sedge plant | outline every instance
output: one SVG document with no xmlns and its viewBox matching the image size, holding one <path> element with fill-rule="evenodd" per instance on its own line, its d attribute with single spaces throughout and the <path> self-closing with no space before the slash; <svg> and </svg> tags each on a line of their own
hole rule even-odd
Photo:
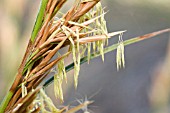
<svg viewBox="0 0 170 113">
<path fill-rule="evenodd" d="M 48 112 L 63 113 L 73 113 L 87 106 L 93 102 L 91 101 L 86 101 L 75 107 L 70 109 L 66 107 L 59 109 L 55 106 L 50 98 L 45 94 L 44 90 L 49 84 L 54 83 L 54 95 L 62 101 L 60 102 L 64 101 L 62 86 L 63 82 L 67 82 L 67 72 L 74 69 L 74 83 L 75 89 L 78 85 L 78 80 L 80 68 L 81 64 L 88 62 L 96 57 L 100 56 L 104 62 L 104 54 L 112 51 L 117 50 L 116 62 L 118 71 L 121 67 L 125 67 L 124 46 L 132 44 L 139 41 L 153 37 L 162 33 L 169 32 L 170 29 L 166 29 L 148 34 L 123 41 L 122 35 L 126 31 L 119 31 L 108 33 L 106 23 L 106 21 L 104 17 L 106 13 L 99 0 L 75 0 L 73 6 L 64 14 L 60 12 L 61 8 L 67 0 L 41 0 L 41 4 L 39 10 L 27 48 L 25 54 L 19 67 L 13 83 L 0 105 L 0 113 L 8 112 L 11 113 L 22 113 L 29 112 L 33 113 L 40 112 L 44 113 Z M 108 45 L 109 38 L 117 35 L 119 39 L 117 44 Z M 66 66 L 64 60 L 68 58 L 69 55 L 72 55 L 72 60 L 74 62 Z M 55 72 L 51 78 L 46 79 L 46 76 L 50 74 L 55 67 Z M 59 51 L 63 48 L 67 48 L 67 52 L 60 54 Z M 57 14 L 61 14 L 61 17 L 56 17 Z M 45 82 L 41 83 L 45 80 Z"/>
</svg>

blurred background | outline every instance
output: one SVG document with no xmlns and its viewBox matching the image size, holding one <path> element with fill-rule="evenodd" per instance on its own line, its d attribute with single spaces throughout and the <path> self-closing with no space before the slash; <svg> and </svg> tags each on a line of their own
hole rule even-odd
<svg viewBox="0 0 170 113">
<path fill-rule="evenodd" d="M 125 48 L 126 68 L 119 71 L 117 71 L 115 62 L 116 56 L 115 51 L 105 55 L 105 62 L 102 62 L 101 57 L 91 60 L 90 64 L 82 64 L 80 73 L 78 90 L 74 89 L 71 79 L 69 81 L 68 87 L 64 87 L 65 93 L 64 95 L 65 99 L 64 106 L 73 103 L 79 99 L 84 99 L 94 100 L 93 104 L 89 106 L 88 110 L 93 113 L 170 113 L 170 43 L 169 39 L 170 35 L 169 33 L 165 33 L 154 38 L 130 45 Z M 27 45 L 35 20 L 40 0 L 0 0 L 0 102 L 12 83 L 19 64 L 21 61 Z M 103 0 L 102 2 L 108 12 L 106 18 L 109 31 L 128 30 L 123 36 L 124 40 L 152 32 L 170 27 L 170 0 Z M 47 89 L 48 94 L 56 104 L 56 100 L 53 94 L 53 83 Z M 117 38 L 112 38 L 109 43 L 112 44 L 117 42 Z M 69 9 L 72 0 L 69 0 L 65 7 Z M 74 72 L 69 72 L 68 75 L 71 78 Z"/>
</svg>

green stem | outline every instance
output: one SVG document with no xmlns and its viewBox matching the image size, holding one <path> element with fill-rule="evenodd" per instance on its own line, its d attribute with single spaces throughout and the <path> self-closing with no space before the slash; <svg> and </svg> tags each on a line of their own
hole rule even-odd
<svg viewBox="0 0 170 113">
<path fill-rule="evenodd" d="M 48 0 L 42 0 L 40 8 L 37 16 L 36 21 L 34 25 L 34 26 L 31 36 L 31 40 L 33 43 L 38 33 L 40 28 L 41 28 L 43 22 L 45 10 L 48 2 Z"/>
<path fill-rule="evenodd" d="M 1 103 L 0 108 L 0 113 L 4 113 L 5 110 L 9 102 L 13 95 L 13 92 L 9 91 Z"/>
<path fill-rule="evenodd" d="M 141 36 L 136 37 L 131 39 L 129 39 L 123 42 L 125 46 L 141 41 L 147 39 L 158 35 L 163 33 L 168 32 L 170 31 L 170 27 L 169 29 L 166 29 L 158 31 L 151 33 Z M 104 54 L 115 50 L 117 49 L 118 44 L 114 44 L 110 46 L 105 48 L 104 50 Z M 54 76 L 50 77 L 52 78 L 47 79 L 43 85 L 44 88 L 48 86 L 49 84 L 53 82 L 54 78 Z M 72 63 L 67 66 L 66 66 L 65 70 L 66 68 L 66 72 L 68 72 L 74 68 L 74 63 Z M 100 52 L 98 52 L 94 54 L 93 52 L 90 56 L 90 59 L 93 59 L 101 55 Z M 81 64 L 82 64 L 88 61 L 88 56 L 84 56 L 86 57 L 81 58 L 80 63 Z"/>
</svg>

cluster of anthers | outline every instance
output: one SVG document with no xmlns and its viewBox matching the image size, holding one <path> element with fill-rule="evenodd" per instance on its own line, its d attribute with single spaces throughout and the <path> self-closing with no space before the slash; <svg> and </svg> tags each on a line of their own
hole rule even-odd
<svg viewBox="0 0 170 113">
<path fill-rule="evenodd" d="M 108 44 L 108 38 L 117 35 L 121 35 L 125 31 L 121 31 L 110 33 L 107 32 L 106 22 L 104 18 L 105 13 L 103 9 L 99 0 L 86 0 L 82 1 L 80 0 L 76 1 L 72 8 L 66 13 L 56 19 L 55 15 L 66 1 L 67 0 L 46 0 L 46 5 L 42 4 L 45 10 L 40 9 L 43 14 L 42 16 L 39 12 L 39 16 L 43 17 L 41 20 L 42 24 L 37 28 L 34 29 L 31 39 L 27 48 L 27 50 L 18 72 L 18 76 L 19 80 L 17 84 L 20 86 L 15 89 L 10 89 L 15 91 L 15 93 L 7 108 L 9 110 L 13 109 L 13 112 L 17 111 L 22 109 L 25 101 L 31 100 L 31 97 L 33 101 L 38 93 L 34 92 L 39 90 L 32 90 L 37 88 L 42 81 L 51 71 L 56 66 L 56 71 L 54 75 L 54 90 L 56 97 L 61 99 L 63 102 L 63 98 L 62 85 L 64 79 L 67 83 L 66 69 L 65 71 L 64 59 L 69 55 L 72 54 L 73 58 L 74 66 L 74 84 L 76 88 L 78 84 L 78 78 L 80 67 L 80 60 L 83 56 L 87 56 L 89 61 L 91 57 L 91 53 L 95 54 L 96 53 L 100 53 L 104 62 L 104 46 Z M 41 108 L 41 111 L 44 105 L 43 102 L 45 101 L 46 103 L 52 111 L 57 110 L 51 103 L 52 103 L 45 95 L 41 89 L 38 99 L 38 101 L 34 103 L 40 103 L 36 109 Z M 117 57 L 117 69 L 120 66 L 122 61 L 124 67 L 124 51 L 122 39 L 120 36 L 120 42 L 118 46 Z M 64 54 L 60 54 L 58 51 L 63 47 L 68 47 L 68 51 Z M 57 57 L 53 56 L 57 55 Z"/>
</svg>

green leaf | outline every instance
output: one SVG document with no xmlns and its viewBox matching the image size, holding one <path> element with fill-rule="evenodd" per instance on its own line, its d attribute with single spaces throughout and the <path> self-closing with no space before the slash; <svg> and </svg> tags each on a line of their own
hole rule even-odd
<svg viewBox="0 0 170 113">
<path fill-rule="evenodd" d="M 37 16 L 36 21 L 34 25 L 34 26 L 31 36 L 31 40 L 33 43 L 42 25 L 45 11 L 48 1 L 49 0 L 42 0 L 40 8 Z"/>
<path fill-rule="evenodd" d="M 152 33 L 146 34 L 142 36 L 140 36 L 130 39 L 126 40 L 122 43 L 124 43 L 124 46 L 126 46 L 140 41 L 151 38 L 152 37 L 153 37 L 166 32 L 170 32 L 170 28 L 166 29 L 158 31 Z M 108 47 L 104 48 L 104 54 L 115 50 L 118 48 L 116 47 L 120 44 L 114 44 Z M 54 76 L 50 77 L 52 78 L 47 79 L 45 83 L 44 82 L 43 87 L 47 87 L 49 84 L 53 82 L 54 78 Z M 74 68 L 74 63 L 69 64 L 65 69 L 67 73 L 68 72 Z M 101 55 L 99 51 L 94 54 L 94 53 L 91 54 L 90 59 L 93 59 Z M 80 63 L 81 64 L 82 64 L 88 61 L 88 56 L 84 56 L 86 57 L 81 58 Z"/>
</svg>

